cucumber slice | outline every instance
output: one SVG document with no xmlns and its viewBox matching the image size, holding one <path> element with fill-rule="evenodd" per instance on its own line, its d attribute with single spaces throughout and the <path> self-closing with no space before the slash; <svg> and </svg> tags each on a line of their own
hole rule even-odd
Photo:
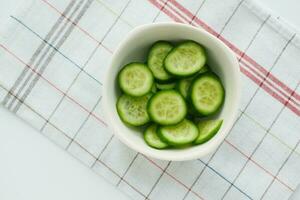
<svg viewBox="0 0 300 200">
<path fill-rule="evenodd" d="M 206 142 L 212 138 L 219 130 L 223 122 L 223 120 L 208 120 L 204 121 L 201 121 L 197 124 L 199 132 L 199 136 L 197 138 L 194 143 L 197 144 L 201 144 Z"/>
<path fill-rule="evenodd" d="M 185 98 L 189 97 L 188 96 L 189 88 L 193 80 L 193 78 L 185 78 L 187 79 L 182 79 L 178 81 L 176 87 L 180 94 Z"/>
<path fill-rule="evenodd" d="M 179 80 L 177 83 L 177 89 L 184 98 L 187 98 L 188 96 L 189 88 L 194 78 L 200 74 L 207 72 L 209 69 L 207 65 L 204 65 L 199 72 L 195 75 L 189 78 Z"/>
<path fill-rule="evenodd" d="M 172 50 L 167 56 L 164 61 L 164 64 L 166 71 L 173 75 L 178 76 L 190 76 L 198 72 L 204 65 L 206 61 L 206 55 L 205 51 L 203 47 L 197 43 L 193 41 L 188 41 L 183 43 L 172 49 Z"/>
<path fill-rule="evenodd" d="M 183 97 L 176 91 L 174 90 L 162 90 L 153 95 L 148 104 L 147 109 L 151 119 L 155 122 L 161 125 L 171 125 L 176 124 L 183 120 L 187 113 L 187 107 Z"/>
<path fill-rule="evenodd" d="M 178 124 L 169 126 L 163 126 L 159 127 L 158 132 L 159 136 L 168 143 L 175 146 L 184 145 L 191 143 L 198 137 L 199 132 L 197 127 L 192 121 L 185 119 L 183 121 Z"/>
<path fill-rule="evenodd" d="M 147 63 L 153 74 L 154 78 L 160 81 L 166 81 L 172 78 L 172 77 L 169 73 L 168 74 L 164 68 L 164 62 L 163 62 L 165 58 L 172 49 L 173 47 L 169 42 L 163 41 L 158 41 L 152 46 L 148 55 L 148 59 Z"/>
<path fill-rule="evenodd" d="M 119 116 L 124 123 L 134 126 L 140 126 L 145 124 L 149 122 L 150 120 L 149 116 L 147 112 L 147 105 L 148 101 L 152 95 L 151 93 L 141 97 L 133 97 L 126 94 L 124 94 L 118 99 L 117 104 L 117 109 Z"/>
<path fill-rule="evenodd" d="M 166 83 L 164 84 L 156 83 L 156 87 L 160 90 L 167 90 L 175 88 L 176 84 L 177 83 Z"/>
<path fill-rule="evenodd" d="M 210 115 L 215 113 L 219 110 L 222 105 L 224 101 L 225 92 L 222 84 L 220 80 L 215 74 L 211 73 L 204 73 L 194 80 L 191 86 L 190 87 L 190 99 L 195 110 L 204 116 Z"/>
<path fill-rule="evenodd" d="M 157 132 L 157 126 L 156 124 L 152 124 L 145 130 L 144 135 L 144 139 L 146 143 L 150 146 L 154 148 L 161 149 L 168 147 L 168 144 L 164 142 L 158 137 Z"/>
<path fill-rule="evenodd" d="M 129 95 L 134 96 L 142 96 L 150 92 L 154 81 L 153 75 L 152 74 L 148 67 L 144 64 L 140 63 L 131 63 L 127 65 L 120 71 L 118 78 L 119 84 L 119 85 L 123 92 Z"/>
</svg>

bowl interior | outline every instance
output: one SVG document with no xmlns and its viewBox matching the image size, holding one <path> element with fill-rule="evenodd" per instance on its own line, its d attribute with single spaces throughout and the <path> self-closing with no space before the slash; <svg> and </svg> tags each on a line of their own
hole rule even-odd
<svg viewBox="0 0 300 200">
<path fill-rule="evenodd" d="M 161 23 L 142 26 L 135 29 L 124 39 L 115 52 L 112 59 L 111 65 L 107 73 L 106 80 L 104 84 L 104 107 L 106 114 L 106 119 L 117 136 L 122 141 L 130 147 L 144 154 L 158 159 L 169 160 L 186 160 L 198 158 L 207 154 L 215 149 L 222 141 L 228 133 L 233 124 L 236 117 L 238 106 L 240 91 L 239 69 L 237 60 L 231 51 L 222 43 L 213 36 L 202 30 L 187 25 L 171 23 Z M 217 135 L 208 142 L 204 144 L 183 149 L 179 149 L 157 150 L 150 147 L 144 142 L 142 133 L 139 129 L 128 127 L 122 122 L 118 116 L 115 105 L 120 94 L 119 88 L 116 80 L 119 70 L 126 64 L 132 62 L 146 62 L 147 58 L 147 54 L 152 44 L 159 40 L 166 40 L 176 43 L 185 40 L 193 40 L 201 44 L 206 48 L 208 59 L 208 64 L 214 72 L 218 74 L 222 81 L 226 92 L 224 105 L 220 112 L 213 118 L 221 118 L 224 120 L 221 128 Z"/>
</svg>

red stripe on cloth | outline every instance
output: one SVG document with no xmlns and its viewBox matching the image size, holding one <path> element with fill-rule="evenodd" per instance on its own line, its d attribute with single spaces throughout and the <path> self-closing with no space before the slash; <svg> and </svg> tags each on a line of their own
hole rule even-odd
<svg viewBox="0 0 300 200">
<path fill-rule="evenodd" d="M 235 46 L 230 42 L 220 35 L 218 35 L 218 38 L 225 44 L 234 52 L 236 53 L 238 57 L 241 57 L 245 54 L 242 52 Z"/>
<path fill-rule="evenodd" d="M 181 23 L 183 23 L 183 21 L 181 20 L 176 16 L 164 8 L 163 5 L 156 0 L 147 0 L 150 2 L 159 9 L 161 10 L 169 16 L 175 21 Z"/>
<path fill-rule="evenodd" d="M 188 18 L 174 8 L 174 7 L 167 3 L 166 6 L 168 8 L 178 16 L 180 17 L 183 22 L 184 23 L 188 23 L 194 26 L 196 26 L 198 25 L 194 23 L 193 18 L 191 19 Z M 161 1 L 163 0 L 159 0 L 157 1 Z"/>
<path fill-rule="evenodd" d="M 260 80 L 251 73 L 248 71 L 243 67 L 240 68 L 240 69 L 243 74 L 244 74 L 251 79 L 262 88 L 269 94 L 275 98 L 280 102 L 291 110 L 297 115 L 300 116 L 300 110 L 298 109 L 289 102 L 289 100 L 290 99 L 286 100 L 265 84 L 262 84 L 261 80 Z"/>
<path fill-rule="evenodd" d="M 183 12 L 185 13 L 183 14 L 186 14 L 191 20 L 194 16 L 195 17 L 190 11 L 185 8 L 175 0 L 169 0 L 170 4 L 171 3 Z"/>
<path fill-rule="evenodd" d="M 164 5 L 174 12 L 184 21 L 189 23 L 189 19 L 188 19 L 183 15 L 172 7 L 167 3 L 168 4 Z M 161 2 L 163 1 L 161 0 L 160 0 Z"/>
<path fill-rule="evenodd" d="M 191 20 L 195 21 L 198 25 L 202 26 L 205 30 L 209 32 L 215 36 L 216 36 L 220 35 L 209 26 L 203 22 L 197 17 L 194 15 L 188 10 L 178 3 L 177 1 L 173 0 L 169 0 L 170 4 L 171 3 L 181 11 L 188 16 Z"/>
<path fill-rule="evenodd" d="M 282 88 L 290 95 L 292 94 L 292 96 L 296 98 L 299 102 L 300 100 L 300 95 L 296 94 L 292 89 L 287 86 L 264 68 L 260 65 L 257 63 L 247 55 L 245 54 L 243 57 L 244 59 L 257 68 L 266 76 L 272 80 L 275 83 Z"/>
<path fill-rule="evenodd" d="M 267 71 L 267 74 L 265 74 L 265 77 L 270 79 L 271 80 L 280 87 L 286 92 L 291 95 L 297 99 L 299 98 L 299 95 L 286 85 L 269 72 L 266 70 L 252 59 L 230 42 L 221 36 L 209 26 L 197 17 L 193 15 L 190 11 L 185 8 L 176 1 L 174 0 L 170 0 L 169 2 L 171 3 L 182 12 L 188 16 L 189 18 L 194 19 L 195 22 L 207 31 L 217 37 L 222 41 L 230 48 L 240 57 L 246 61 L 250 63 L 256 68 L 264 74 L 265 71 Z M 280 102 L 282 103 L 298 115 L 299 115 L 299 111 L 289 104 L 285 104 L 285 100 L 282 101 L 282 99 L 279 95 L 274 92 L 270 92 L 265 85 L 263 85 L 257 84 L 265 90 Z M 167 9 L 162 10 L 168 15 L 168 14 L 169 13 L 165 12 Z M 250 78 L 255 82 L 251 77 L 254 77 L 252 76 L 247 76 Z M 158 2 L 154 0 L 149 1 L 152 3 L 153 1 Z M 171 16 L 169 15 L 172 19 L 173 12 Z"/>
<path fill-rule="evenodd" d="M 278 92 L 283 96 L 288 99 L 290 100 L 288 101 L 287 99 L 286 102 L 287 104 L 291 102 L 292 103 L 299 107 L 300 105 L 298 102 L 297 102 L 292 98 L 290 98 L 294 95 L 290 94 L 292 95 L 287 95 L 287 94 L 283 92 L 279 89 L 267 79 L 265 79 L 265 77 L 260 74 L 254 69 L 249 65 L 243 61 L 240 61 L 240 63 L 244 65 L 246 67 L 256 75 L 260 78 L 261 78 L 262 82 L 263 80 L 265 81 L 260 83 L 262 84 L 266 84 L 266 83 Z"/>
</svg>

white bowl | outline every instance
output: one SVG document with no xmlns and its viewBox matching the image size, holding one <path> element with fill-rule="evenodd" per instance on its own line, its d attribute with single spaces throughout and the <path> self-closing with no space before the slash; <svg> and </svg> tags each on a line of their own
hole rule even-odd
<svg viewBox="0 0 300 200">
<path fill-rule="evenodd" d="M 218 39 L 202 29 L 187 25 L 176 23 L 156 23 L 140 26 L 131 31 L 128 35 L 124 36 L 124 40 L 120 44 L 113 54 L 112 60 L 106 75 L 106 79 L 103 86 L 103 105 L 106 121 L 111 127 L 117 137 L 125 144 L 134 150 L 146 155 L 157 159 L 179 161 L 195 159 L 202 157 L 213 151 L 217 148 L 227 135 L 232 127 L 237 116 L 241 90 L 240 75 L 238 62 L 233 52 Z M 224 105 L 220 112 L 216 117 L 224 120 L 221 128 L 217 134 L 209 141 L 201 145 L 180 149 L 174 149 L 158 150 L 150 147 L 144 142 L 142 132 L 127 126 L 120 120 L 116 108 L 117 98 L 121 95 L 116 81 L 118 72 L 125 64 L 136 61 L 145 62 L 147 57 L 147 53 L 151 45 L 158 40 L 164 40 L 176 42 L 186 40 L 193 40 L 203 45 L 206 49 L 208 57 L 208 64 L 212 69 L 222 80 L 226 92 Z"/>
</svg>

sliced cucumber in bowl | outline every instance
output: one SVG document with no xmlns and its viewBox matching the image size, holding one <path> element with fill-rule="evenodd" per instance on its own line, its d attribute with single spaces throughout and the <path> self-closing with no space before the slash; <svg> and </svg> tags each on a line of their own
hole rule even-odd
<svg viewBox="0 0 300 200">
<path fill-rule="evenodd" d="M 193 41 L 185 41 L 175 45 L 166 41 L 158 41 L 153 44 L 149 51 L 146 63 L 133 62 L 124 66 L 120 71 L 118 75 L 118 83 L 122 93 L 117 102 L 116 106 L 120 118 L 126 125 L 138 127 L 136 130 L 143 130 L 143 138 L 146 144 L 151 147 L 157 149 L 162 149 L 187 148 L 196 145 L 200 145 L 208 141 L 216 135 L 222 125 L 223 120 L 208 120 L 221 109 L 225 96 L 225 90 L 219 77 L 206 64 L 207 56 L 204 47 Z"/>
<path fill-rule="evenodd" d="M 199 136 L 197 138 L 194 142 L 196 144 L 202 144 L 210 140 L 219 130 L 220 129 L 223 122 L 224 121 L 219 119 L 217 120 L 205 120 L 201 121 L 197 124 L 199 132 Z"/>
<path fill-rule="evenodd" d="M 150 120 L 149 113 L 148 115 L 147 108 L 147 104 L 149 100 L 152 95 L 152 93 L 150 93 L 146 95 L 141 97 L 133 97 L 126 94 L 124 94 L 120 97 L 119 98 L 116 105 L 118 113 L 122 121 L 127 124 L 133 126 L 141 126 L 147 124 Z"/>
<path fill-rule="evenodd" d="M 154 80 L 152 73 L 146 65 L 141 63 L 131 63 L 123 67 L 118 76 L 119 85 L 122 91 L 127 94 L 133 96 L 142 96 L 150 92 L 152 88 Z"/>
<path fill-rule="evenodd" d="M 175 90 L 161 90 L 152 96 L 148 103 L 147 110 L 149 114 L 151 119 L 156 123 L 162 125 L 171 125 L 176 124 L 182 121 L 185 117 L 187 113 L 187 107 L 184 98 Z"/>
<path fill-rule="evenodd" d="M 185 77 L 190 76 L 197 73 L 205 64 L 206 60 L 206 55 L 205 51 L 203 47 L 197 43 L 193 41 L 188 41 L 178 45 L 178 46 L 172 49 L 172 50 L 167 56 L 164 61 L 164 65 L 167 72 L 175 76 L 181 77 Z"/>
<path fill-rule="evenodd" d="M 165 142 L 161 140 L 157 133 L 157 127 L 159 127 L 155 124 L 152 124 L 145 130 L 144 135 L 144 139 L 147 144 L 152 147 L 158 149 L 163 149 L 168 147 L 169 145 Z"/>
<path fill-rule="evenodd" d="M 164 82 L 168 81 L 172 79 L 172 75 L 167 72 L 164 67 L 164 59 L 173 48 L 173 45 L 170 43 L 166 41 L 159 41 L 155 43 L 154 43 L 149 52 L 148 57 L 147 63 L 152 72 L 155 79 L 160 82 Z"/>
<path fill-rule="evenodd" d="M 221 82 L 218 76 L 213 73 L 209 72 L 207 73 L 201 74 L 200 76 L 195 79 L 190 87 L 189 92 L 190 96 L 190 100 L 192 104 L 194 109 L 200 114 L 203 116 L 206 116 L 215 114 L 221 107 L 223 103 L 225 95 L 225 91 Z"/>
<path fill-rule="evenodd" d="M 176 85 L 177 90 L 186 98 L 188 97 L 189 89 L 191 84 L 195 78 L 201 74 L 209 71 L 209 67 L 206 65 L 203 66 L 205 67 L 202 67 L 200 71 L 195 75 L 191 77 L 185 78 L 178 80 L 177 84 Z"/>
<path fill-rule="evenodd" d="M 192 121 L 185 119 L 183 121 L 178 124 L 174 125 L 166 126 L 160 126 L 158 130 L 158 133 L 161 138 L 165 141 L 171 145 L 176 146 L 180 146 L 189 144 L 193 142 L 198 136 L 199 132 L 197 127 Z"/>
</svg>

